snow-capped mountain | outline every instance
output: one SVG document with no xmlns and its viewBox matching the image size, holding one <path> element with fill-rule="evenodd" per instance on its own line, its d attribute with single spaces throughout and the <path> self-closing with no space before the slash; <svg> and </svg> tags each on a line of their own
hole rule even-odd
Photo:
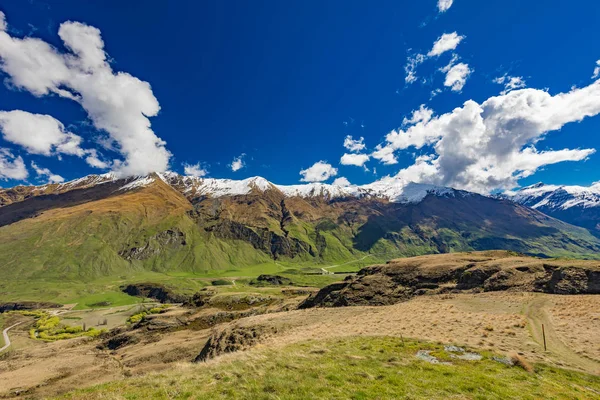
<svg viewBox="0 0 600 400">
<path fill-rule="evenodd" d="M 388 258 L 410 255 L 456 251 L 500 249 L 550 256 L 596 257 L 600 252 L 600 239 L 587 231 L 549 217 L 533 209 L 512 202 L 442 187 L 412 183 L 390 177 L 362 186 L 311 183 L 300 185 L 278 185 L 260 177 L 237 180 L 203 178 L 166 173 L 124 178 L 110 174 L 90 176 L 64 183 L 39 186 L 21 186 L 0 190 L 0 265 L 10 266 L 1 272 L 23 279 L 30 276 L 71 277 L 110 275 L 119 276 L 130 268 L 171 271 L 201 271 L 249 266 L 282 259 L 290 262 L 341 263 L 363 258 L 370 254 Z"/>
<path fill-rule="evenodd" d="M 525 187 L 515 191 L 511 191 L 507 192 L 502 196 L 518 203 L 538 210 L 544 213 L 572 224 L 581 226 L 595 230 L 600 230 L 600 184 L 595 184 L 589 187 L 579 186 L 570 186 L 548 185 L 541 183 Z"/>
<path fill-rule="evenodd" d="M 370 184 L 360 186 L 356 185 L 343 186 L 339 185 L 318 183 L 311 183 L 296 185 L 280 185 L 272 183 L 261 177 L 255 177 L 239 180 L 204 178 L 200 178 L 189 176 L 182 176 L 175 173 L 161 173 L 156 176 L 186 195 L 218 197 L 249 194 L 253 189 L 263 192 L 270 189 L 281 191 L 287 197 L 301 197 L 305 198 L 320 197 L 329 200 L 339 198 L 362 198 L 367 197 L 385 199 L 395 203 L 417 203 L 421 201 L 429 194 L 440 196 L 466 196 L 470 193 L 449 188 L 431 185 L 413 183 L 396 178 L 386 178 Z"/>
<path fill-rule="evenodd" d="M 33 196 L 64 193 L 76 189 L 82 189 L 107 184 L 119 184 L 118 190 L 124 191 L 131 190 L 149 185 L 158 179 L 163 181 L 181 193 L 188 198 L 233 196 L 250 194 L 253 190 L 261 192 L 269 190 L 278 190 L 287 197 L 313 198 L 318 197 L 327 200 L 346 198 L 375 198 L 384 199 L 394 203 L 418 203 L 430 194 L 440 197 L 469 196 L 471 193 L 446 187 L 415 183 L 396 178 L 388 177 L 366 185 L 350 185 L 346 186 L 320 183 L 311 183 L 295 185 L 281 185 L 275 184 L 261 177 L 253 177 L 241 180 L 207 178 L 181 175 L 171 172 L 166 172 L 143 176 L 120 178 L 112 173 L 97 175 L 91 175 L 60 184 L 49 184 L 38 186 L 20 186 L 8 189 L 0 189 L 0 206 L 11 203 L 9 196 L 15 201 Z"/>
</svg>

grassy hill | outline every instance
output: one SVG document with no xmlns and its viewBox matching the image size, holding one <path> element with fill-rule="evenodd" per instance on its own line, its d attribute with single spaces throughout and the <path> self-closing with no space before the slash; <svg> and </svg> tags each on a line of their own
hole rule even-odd
<svg viewBox="0 0 600 400">
<path fill-rule="evenodd" d="M 391 337 L 357 337 L 325 341 L 311 341 L 282 347 L 258 349 L 224 358 L 217 363 L 195 365 L 187 364 L 166 372 L 122 380 L 75 392 L 60 398 L 85 400 L 113 398 L 142 399 L 185 399 L 200 398 L 223 399 L 396 399 L 443 399 L 450 398 L 473 399 L 596 399 L 600 390 L 599 377 L 538 364 L 530 368 L 526 363 L 511 367 L 494 360 L 494 353 L 484 352 L 481 361 L 470 361 L 453 358 L 441 345 Z M 444 363 L 431 364 L 414 356 L 421 350 L 429 351 Z"/>
</svg>

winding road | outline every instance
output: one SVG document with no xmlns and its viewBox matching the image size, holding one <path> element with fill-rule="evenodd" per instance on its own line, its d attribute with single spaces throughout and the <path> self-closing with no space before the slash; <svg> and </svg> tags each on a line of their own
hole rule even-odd
<svg viewBox="0 0 600 400">
<path fill-rule="evenodd" d="M 0 347 L 0 352 L 1 352 L 10 347 L 11 343 L 8 335 L 8 331 L 13 328 L 23 323 L 23 321 L 18 323 L 17 323 L 3 330 L 3 332 L 2 332 L 5 344 L 1 349 Z"/>
</svg>

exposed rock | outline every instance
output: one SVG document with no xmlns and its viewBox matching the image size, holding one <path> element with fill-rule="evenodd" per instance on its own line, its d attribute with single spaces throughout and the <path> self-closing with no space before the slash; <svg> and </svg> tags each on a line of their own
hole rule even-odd
<svg viewBox="0 0 600 400">
<path fill-rule="evenodd" d="M 299 255 L 308 254 L 314 257 L 316 255 L 311 245 L 293 237 L 288 237 L 286 231 L 284 237 L 266 228 L 247 226 L 241 223 L 230 220 L 224 220 L 217 224 L 205 227 L 206 232 L 212 232 L 217 237 L 222 239 L 239 240 L 245 241 L 251 244 L 254 248 L 262 251 L 268 254 L 274 259 L 285 257 L 293 258 Z"/>
<path fill-rule="evenodd" d="M 388 305 L 407 300 L 416 295 L 435 294 L 457 291 L 527 291 L 560 294 L 600 294 L 600 262 L 564 260 L 542 260 L 531 257 L 518 256 L 513 253 L 500 251 L 491 251 L 415 257 L 395 260 L 385 265 L 378 265 L 364 268 L 354 277 L 349 277 L 343 282 L 329 285 L 307 299 L 299 307 L 308 308 L 318 306 L 330 307 L 368 305 Z"/>
<path fill-rule="evenodd" d="M 187 245 L 184 233 L 177 229 L 170 229 L 159 233 L 149 238 L 147 242 L 142 244 L 137 244 L 119 252 L 120 256 L 127 260 L 145 260 L 150 258 L 159 254 L 167 249 L 176 249 Z"/>
<path fill-rule="evenodd" d="M 151 283 L 137 283 L 126 285 L 121 287 L 121 290 L 131 296 L 147 298 L 151 298 L 163 303 L 184 303 L 188 301 L 188 297 L 174 293 L 163 285 Z"/>
<path fill-rule="evenodd" d="M 63 306 L 55 303 L 45 302 L 30 302 L 26 301 L 24 302 L 14 302 L 0 303 L 0 313 L 9 312 L 7 311 L 28 310 L 43 309 L 52 308 L 59 308 Z"/>
<path fill-rule="evenodd" d="M 200 307 L 207 305 L 212 297 L 217 293 L 213 290 L 209 290 L 203 289 L 195 294 L 184 303 L 185 306 Z"/>
<path fill-rule="evenodd" d="M 99 345 L 97 347 L 100 349 L 116 350 L 127 345 L 135 344 L 140 342 L 139 336 L 135 334 L 125 332 L 127 333 L 120 333 L 113 336 L 105 340 Z"/>
<path fill-rule="evenodd" d="M 286 286 L 292 285 L 292 281 L 288 278 L 277 275 L 262 274 L 255 279 L 257 280 L 252 280 L 249 284 L 258 286 L 263 285 L 272 285 L 277 286 L 288 285 Z"/>
<path fill-rule="evenodd" d="M 276 327 L 256 326 L 250 327 L 240 327 L 226 328 L 212 335 L 208 340 L 201 352 L 192 362 L 202 362 L 216 357 L 222 354 L 245 350 L 253 346 L 273 334 L 277 333 Z"/>
</svg>

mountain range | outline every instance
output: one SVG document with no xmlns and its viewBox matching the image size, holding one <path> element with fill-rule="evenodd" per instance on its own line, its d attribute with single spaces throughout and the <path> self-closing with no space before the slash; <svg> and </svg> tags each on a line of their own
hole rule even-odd
<svg viewBox="0 0 600 400">
<path fill-rule="evenodd" d="M 167 271 L 202 272 L 275 262 L 338 264 L 371 255 L 374 259 L 385 260 L 400 256 L 475 250 L 502 249 L 543 256 L 597 258 L 600 254 L 600 240 L 587 230 L 553 218 L 535 209 L 504 198 L 494 198 L 449 188 L 406 182 L 392 177 L 365 186 L 342 186 L 323 184 L 277 185 L 259 177 L 242 180 L 199 178 L 171 173 L 161 173 L 122 179 L 110 174 L 89 176 L 66 183 L 0 189 L 0 269 L 5 279 L 72 279 L 83 280 L 138 271 Z"/>
<path fill-rule="evenodd" d="M 538 210 L 548 215 L 569 223 L 586 228 L 596 235 L 600 235 L 600 184 L 596 184 L 589 187 L 575 186 L 569 186 L 547 185 L 543 183 L 539 183 L 522 188 L 516 191 L 504 193 L 504 197 L 512 200 L 521 204 Z"/>
</svg>

